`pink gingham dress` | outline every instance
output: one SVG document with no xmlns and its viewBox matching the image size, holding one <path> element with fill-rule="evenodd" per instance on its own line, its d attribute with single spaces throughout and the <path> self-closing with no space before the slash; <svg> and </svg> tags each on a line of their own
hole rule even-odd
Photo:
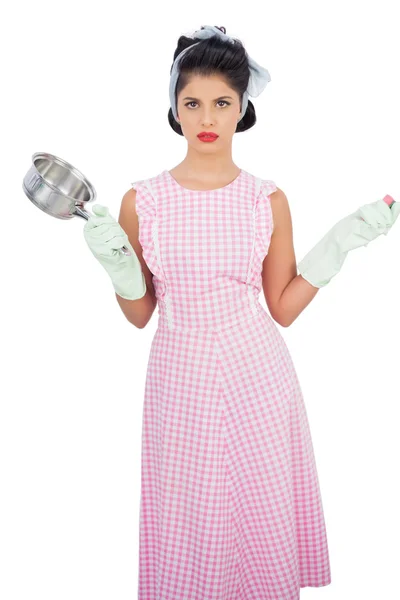
<svg viewBox="0 0 400 600">
<path fill-rule="evenodd" d="M 150 349 L 143 408 L 138 600 L 298 600 L 301 586 L 327 586 L 331 580 L 325 521 L 311 437 L 302 392 L 288 348 L 277 327 L 258 299 L 262 286 L 262 262 L 268 251 L 273 225 L 269 195 L 278 188 L 272 180 L 262 180 L 243 170 L 231 183 L 219 189 L 196 191 L 183 188 L 166 169 L 155 177 L 135 182 L 139 235 L 144 258 L 152 274 L 158 302 L 158 324 Z"/>
</svg>

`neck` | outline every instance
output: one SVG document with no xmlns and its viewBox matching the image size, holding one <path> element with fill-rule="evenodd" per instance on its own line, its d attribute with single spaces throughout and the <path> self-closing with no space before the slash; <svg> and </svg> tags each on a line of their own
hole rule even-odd
<svg viewBox="0 0 400 600">
<path fill-rule="evenodd" d="M 184 173 L 186 178 L 195 180 L 200 178 L 205 183 L 221 179 L 221 176 L 228 177 L 231 175 L 234 177 L 239 169 L 232 159 L 231 150 L 228 154 L 226 151 L 220 155 L 213 153 L 201 153 L 189 147 L 186 156 L 182 162 L 177 165 L 176 169 Z"/>
</svg>

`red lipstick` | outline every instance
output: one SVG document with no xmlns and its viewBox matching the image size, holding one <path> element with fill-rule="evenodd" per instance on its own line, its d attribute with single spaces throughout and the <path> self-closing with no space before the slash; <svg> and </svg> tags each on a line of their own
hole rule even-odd
<svg viewBox="0 0 400 600">
<path fill-rule="evenodd" d="M 211 142 L 216 140 L 219 136 L 213 132 L 208 132 L 202 131 L 204 132 L 199 133 L 197 137 L 202 141 L 207 142 Z"/>
</svg>

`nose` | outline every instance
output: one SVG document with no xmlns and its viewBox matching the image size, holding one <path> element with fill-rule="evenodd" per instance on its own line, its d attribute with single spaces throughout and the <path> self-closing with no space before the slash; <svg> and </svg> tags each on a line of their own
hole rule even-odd
<svg viewBox="0 0 400 600">
<path fill-rule="evenodd" d="M 202 127 L 206 130 L 212 130 L 212 129 L 214 126 L 214 121 L 211 119 L 202 119 Z"/>
<path fill-rule="evenodd" d="M 204 127 L 211 125 L 215 123 L 215 120 L 212 113 L 212 109 L 207 109 L 206 107 L 203 111 L 201 121 Z"/>
</svg>

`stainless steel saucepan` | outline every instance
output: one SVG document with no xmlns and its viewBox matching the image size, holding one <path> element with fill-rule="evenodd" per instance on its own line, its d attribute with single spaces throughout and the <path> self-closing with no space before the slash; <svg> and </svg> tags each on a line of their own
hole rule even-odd
<svg viewBox="0 0 400 600">
<path fill-rule="evenodd" d="M 23 189 L 28 198 L 41 210 L 54 217 L 61 219 L 70 219 L 78 215 L 86 220 L 93 215 L 85 210 L 86 203 L 95 200 L 96 194 L 94 187 L 83 174 L 66 161 L 52 154 L 42 152 L 38 152 L 32 155 L 32 165 L 23 180 Z M 126 255 L 130 256 L 132 252 L 124 245 L 119 251 Z"/>
</svg>

